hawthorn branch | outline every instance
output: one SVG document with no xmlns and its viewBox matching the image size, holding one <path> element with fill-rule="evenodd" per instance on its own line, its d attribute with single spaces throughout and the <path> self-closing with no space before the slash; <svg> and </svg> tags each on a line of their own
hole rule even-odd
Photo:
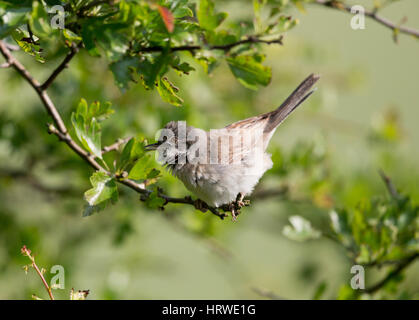
<svg viewBox="0 0 419 320">
<path fill-rule="evenodd" d="M 171 52 L 184 51 L 188 51 L 192 53 L 198 50 L 208 49 L 211 50 L 222 50 L 227 52 L 236 47 L 240 45 L 247 44 L 256 44 L 258 43 L 271 45 L 272 44 L 277 44 L 282 45 L 283 36 L 281 35 L 279 38 L 271 40 L 262 39 L 256 36 L 249 36 L 246 38 L 239 41 L 228 44 L 222 45 L 210 45 L 206 46 L 196 45 L 186 45 L 168 48 L 160 46 L 154 46 L 141 48 L 136 52 L 138 53 L 157 52 L 161 52 L 167 50 Z"/>
<path fill-rule="evenodd" d="M 73 44 L 70 48 L 70 52 L 67 54 L 65 58 L 61 63 L 52 73 L 46 81 L 40 86 L 43 91 L 47 90 L 56 78 L 63 70 L 67 68 L 69 63 L 78 52 L 81 44 L 77 46 Z"/>
<path fill-rule="evenodd" d="M 391 280 L 398 275 L 417 259 L 419 257 L 419 253 L 415 253 L 400 262 L 395 268 L 395 269 L 388 273 L 388 275 L 380 281 L 374 285 L 370 287 L 365 289 L 365 292 L 370 293 L 370 294 L 375 292 L 382 288 L 384 286 Z"/>
<path fill-rule="evenodd" d="M 108 146 L 106 146 L 103 148 L 102 149 L 102 154 L 108 153 L 109 152 L 118 150 L 120 147 L 121 146 L 126 143 L 131 139 L 131 137 L 127 137 L 129 138 L 119 139 L 114 143 Z"/>
<path fill-rule="evenodd" d="M 394 31 L 398 31 L 401 33 L 414 36 L 414 37 L 419 38 L 419 30 L 412 28 L 398 25 L 387 19 L 377 14 L 377 10 L 373 10 L 369 11 L 367 9 L 364 13 L 365 15 L 378 23 L 390 29 L 394 32 Z M 315 4 L 338 10 L 352 14 L 351 10 L 351 6 L 345 4 L 339 1 L 335 0 L 314 0 L 313 4 Z"/>
</svg>

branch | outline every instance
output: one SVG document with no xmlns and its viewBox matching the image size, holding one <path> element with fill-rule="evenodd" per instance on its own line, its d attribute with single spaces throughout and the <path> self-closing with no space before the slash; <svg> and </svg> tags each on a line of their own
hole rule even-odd
<svg viewBox="0 0 419 320">
<path fill-rule="evenodd" d="M 169 50 L 170 52 L 183 51 L 188 51 L 193 53 L 195 51 L 204 49 L 229 51 L 233 48 L 240 45 L 247 44 L 254 44 L 259 43 L 271 45 L 269 44 L 278 44 L 282 45 L 283 36 L 273 40 L 265 40 L 260 38 L 256 36 L 250 36 L 242 40 L 232 43 L 224 45 L 207 45 L 209 46 L 192 45 L 188 46 L 188 45 L 181 46 L 169 48 L 164 47 L 160 46 L 147 47 L 137 50 L 137 53 L 156 52 L 161 52 L 165 50 Z"/>
<path fill-rule="evenodd" d="M 398 31 L 405 34 L 411 35 L 419 39 L 419 30 L 407 27 L 399 26 L 387 19 L 377 14 L 377 10 L 369 11 L 367 10 L 363 13 L 368 17 L 372 19 L 378 23 L 394 31 Z M 352 14 L 351 10 L 351 6 L 345 4 L 341 2 L 334 0 L 314 0 L 313 4 L 321 5 L 326 7 L 348 12 L 348 13 Z"/>
<path fill-rule="evenodd" d="M 383 170 L 381 170 L 380 168 L 379 173 L 386 186 L 388 191 L 392 198 L 397 199 L 395 200 L 400 199 L 400 196 L 396 188 L 389 177 L 385 174 Z"/>
<path fill-rule="evenodd" d="M 105 146 L 102 150 L 102 154 L 108 153 L 109 152 L 118 150 L 120 147 L 122 145 L 128 142 L 131 138 L 132 137 L 127 137 L 129 138 L 119 139 L 114 143 L 108 146 Z"/>
<path fill-rule="evenodd" d="M 69 63 L 79 50 L 81 43 L 77 46 L 73 44 L 70 48 L 70 51 L 62 62 L 53 72 L 50 76 L 41 86 L 41 90 L 47 90 L 49 87 L 53 82 L 58 75 L 66 68 L 67 68 Z"/>
<path fill-rule="evenodd" d="M 419 257 L 419 253 L 415 253 L 409 257 L 399 263 L 399 265 L 393 270 L 383 279 L 374 285 L 370 287 L 365 289 L 365 292 L 370 293 L 370 294 L 375 292 L 380 289 L 384 286 L 391 280 L 399 274 Z"/>
<path fill-rule="evenodd" d="M 45 288 L 47 291 L 51 300 L 55 300 L 53 294 L 52 295 L 52 290 L 51 288 L 46 281 L 42 271 L 39 268 L 35 262 L 35 260 L 34 256 L 31 255 L 31 250 L 30 250 L 24 245 L 21 249 L 21 253 L 25 256 L 27 256 L 31 261 L 31 265 L 35 270 L 41 279 Z"/>
</svg>

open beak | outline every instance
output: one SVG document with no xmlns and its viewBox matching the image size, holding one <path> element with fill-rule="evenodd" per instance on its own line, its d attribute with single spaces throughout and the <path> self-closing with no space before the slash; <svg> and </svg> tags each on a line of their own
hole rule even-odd
<svg viewBox="0 0 419 320">
<path fill-rule="evenodd" d="M 144 147 L 146 151 L 152 151 L 156 150 L 161 143 L 160 142 L 156 142 L 158 143 L 151 144 Z"/>
</svg>

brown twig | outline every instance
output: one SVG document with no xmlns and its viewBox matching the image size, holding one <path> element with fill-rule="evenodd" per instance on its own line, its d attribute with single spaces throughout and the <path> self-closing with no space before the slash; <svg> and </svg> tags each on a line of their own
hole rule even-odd
<svg viewBox="0 0 419 320">
<path fill-rule="evenodd" d="M 27 256 L 31 261 L 31 265 L 35 270 L 41 279 L 45 288 L 47 291 L 51 300 L 55 300 L 53 294 L 52 295 L 52 290 L 51 288 L 46 281 L 42 271 L 40 270 L 35 261 L 34 255 L 33 257 L 31 254 L 31 250 L 30 250 L 24 245 L 21 249 L 21 253 L 25 256 Z"/>
<path fill-rule="evenodd" d="M 129 138 L 119 139 L 114 143 L 108 146 L 105 146 L 102 150 L 102 154 L 108 153 L 109 152 L 118 150 L 122 145 L 128 142 L 131 138 L 132 137 L 127 137 Z"/>
<path fill-rule="evenodd" d="M 369 293 L 373 293 L 380 289 L 384 286 L 391 280 L 399 274 L 419 257 L 419 253 L 414 253 L 409 257 L 401 261 L 394 270 L 393 270 L 383 279 L 374 285 L 365 289 L 365 292 Z"/>
<path fill-rule="evenodd" d="M 52 73 L 49 77 L 41 86 L 41 90 L 46 91 L 49 87 L 60 73 L 66 68 L 67 68 L 69 63 L 77 53 L 79 51 L 80 45 L 72 45 L 70 48 L 70 52 L 67 54 L 65 58 L 60 64 Z"/>
<path fill-rule="evenodd" d="M 385 174 L 383 170 L 379 169 L 379 174 L 384 182 L 391 197 L 397 200 L 398 199 L 400 199 L 400 196 L 396 188 L 389 177 Z"/>
<path fill-rule="evenodd" d="M 369 11 L 367 10 L 363 13 L 368 17 L 390 29 L 394 31 L 398 31 L 405 34 L 415 36 L 413 37 L 419 38 L 419 30 L 412 28 L 397 25 L 391 21 L 377 14 L 377 10 Z M 333 0 L 314 0 L 313 4 L 321 5 L 324 6 L 342 11 L 347 11 L 345 12 L 351 13 L 351 6 L 345 4 L 339 1 Z"/>
<path fill-rule="evenodd" d="M 247 44 L 254 44 L 259 43 L 271 45 L 269 44 L 278 44 L 282 45 L 283 36 L 273 40 L 265 40 L 260 38 L 256 36 L 250 36 L 242 40 L 228 44 L 222 45 L 210 45 L 206 46 L 194 45 L 187 45 L 169 48 L 167 48 L 160 46 L 145 47 L 137 50 L 137 53 L 156 52 L 161 52 L 165 50 L 169 50 L 170 52 L 185 51 L 193 52 L 197 50 L 207 49 L 212 50 L 218 50 L 229 51 L 233 48 L 240 45 Z"/>
</svg>

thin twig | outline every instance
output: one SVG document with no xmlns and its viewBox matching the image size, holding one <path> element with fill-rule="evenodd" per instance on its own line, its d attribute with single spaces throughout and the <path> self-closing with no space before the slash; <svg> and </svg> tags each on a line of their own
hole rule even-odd
<svg viewBox="0 0 419 320">
<path fill-rule="evenodd" d="M 53 295 L 51 287 L 49 286 L 44 276 L 42 271 L 39 268 L 35 262 L 35 260 L 34 256 L 31 255 L 31 250 L 30 250 L 24 245 L 21 249 L 21 253 L 26 256 L 31 260 L 31 265 L 35 270 L 41 279 L 45 288 L 47 291 L 51 300 L 55 300 Z"/>
<path fill-rule="evenodd" d="M 49 87 L 53 82 L 58 75 L 66 68 L 67 68 L 69 63 L 79 50 L 79 46 L 73 44 L 70 48 L 70 52 L 67 54 L 65 58 L 60 64 L 52 73 L 49 77 L 41 86 L 41 90 L 47 90 Z"/>
<path fill-rule="evenodd" d="M 122 145 L 128 142 L 131 138 L 132 137 L 127 137 L 129 138 L 119 139 L 114 143 L 108 146 L 105 146 L 102 150 L 102 154 L 108 153 L 109 152 L 118 150 Z"/>
<path fill-rule="evenodd" d="M 398 199 L 400 199 L 400 195 L 389 177 L 385 174 L 383 170 L 381 170 L 380 168 L 379 173 L 386 186 L 389 193 L 391 197 L 397 200 Z"/>
<path fill-rule="evenodd" d="M 194 45 L 187 45 L 169 48 L 158 46 L 146 47 L 138 49 L 136 53 L 157 52 L 161 52 L 165 50 L 169 50 L 170 52 L 185 51 L 193 52 L 197 50 L 207 49 L 212 50 L 220 50 L 229 51 L 233 48 L 240 45 L 247 44 L 254 44 L 259 43 L 271 45 L 269 44 L 278 44 L 282 45 L 283 36 L 273 40 L 266 40 L 259 38 L 256 36 L 250 36 L 242 40 L 228 44 L 222 45 L 210 45 L 206 46 Z"/>
<path fill-rule="evenodd" d="M 394 31 L 398 31 L 405 34 L 415 36 L 413 37 L 419 38 L 419 30 L 412 28 L 397 25 L 391 21 L 377 14 L 376 10 L 374 11 L 369 11 L 367 10 L 363 13 L 368 17 L 390 29 Z M 352 14 L 351 10 L 351 6 L 345 4 L 339 1 L 333 0 L 316 0 L 312 3 L 315 4 L 324 6 L 342 11 L 345 11 Z"/>
<path fill-rule="evenodd" d="M 384 286 L 391 280 L 399 274 L 419 257 L 419 253 L 416 253 L 400 262 L 400 264 L 393 270 L 383 279 L 374 285 L 370 287 L 365 289 L 365 292 L 369 293 L 373 293 L 380 289 Z"/>
</svg>

